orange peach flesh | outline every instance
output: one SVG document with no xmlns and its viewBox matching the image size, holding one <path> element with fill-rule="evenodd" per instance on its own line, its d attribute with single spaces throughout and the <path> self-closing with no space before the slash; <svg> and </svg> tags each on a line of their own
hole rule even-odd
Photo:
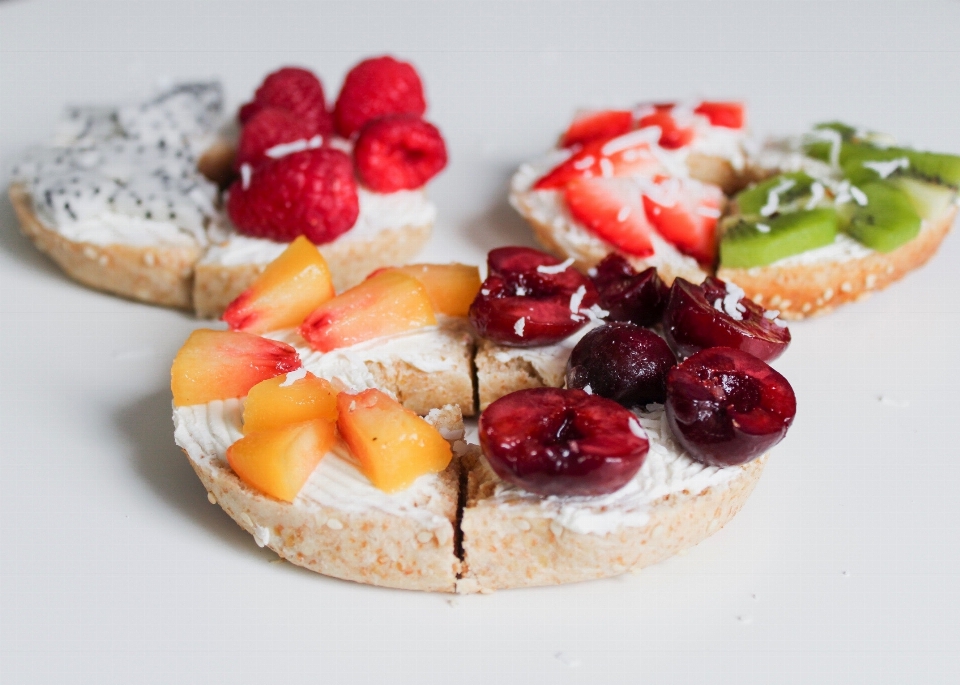
<svg viewBox="0 0 960 685">
<path fill-rule="evenodd" d="M 280 376 L 263 381 L 251 388 L 244 403 L 243 422 L 243 431 L 245 435 L 261 431 L 279 428 L 290 424 L 319 419 L 335 422 L 337 418 L 337 391 L 328 380 L 319 378 L 308 372 L 301 377 L 292 381 L 289 375 Z"/>
<path fill-rule="evenodd" d="M 451 264 L 416 264 L 388 268 L 414 277 L 424 285 L 435 312 L 449 316 L 466 317 L 470 307 L 481 286 L 481 281 L 478 267 L 453 263 Z"/>
<path fill-rule="evenodd" d="M 291 243 L 281 255 L 271 262 L 253 284 L 228 306 L 222 317 L 232 329 L 260 333 L 298 326 L 311 311 L 335 296 L 329 267 L 317 248 L 302 235 Z"/>
<path fill-rule="evenodd" d="M 300 368 L 301 361 L 295 349 L 289 345 L 244 332 L 220 331 L 199 328 L 191 334 L 175 358 L 171 368 L 171 387 L 175 406 L 203 404 L 213 400 L 243 397 L 254 386 L 262 381 Z"/>
<path fill-rule="evenodd" d="M 338 397 L 339 416 L 338 427 L 341 435 L 361 465 L 361 469 L 376 487 L 388 493 L 406 488 L 422 475 L 442 471 L 450 463 L 452 452 L 449 444 L 435 428 L 379 390 L 369 389 L 355 395 L 342 392 Z"/>
</svg>

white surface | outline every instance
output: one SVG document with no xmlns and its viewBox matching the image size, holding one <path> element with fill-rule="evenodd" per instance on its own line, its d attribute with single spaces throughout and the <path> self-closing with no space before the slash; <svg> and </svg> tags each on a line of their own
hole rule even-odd
<svg viewBox="0 0 960 685">
<path fill-rule="evenodd" d="M 960 381 L 960 245 L 954 234 L 931 264 L 888 291 L 822 319 L 793 326 L 795 343 L 777 366 L 792 380 L 801 404 L 797 420 L 743 512 L 722 532 L 688 553 L 637 575 L 580 585 L 459 598 L 376 589 L 324 578 L 275 560 L 207 499 L 185 458 L 173 445 L 168 386 L 169 360 L 197 322 L 180 313 L 118 300 L 75 286 L 16 233 L 10 204 L 0 201 L 0 471 L 0 680 L 13 683 L 359 682 L 476 683 L 944 683 L 960 681 L 957 565 L 960 467 L 956 431 Z M 0 2 L 0 182 L 24 147 L 47 138 L 62 105 L 138 96 L 159 79 L 219 76 L 233 104 L 247 97 L 266 72 L 284 63 L 304 63 L 320 72 L 332 100 L 347 68 L 363 56 L 389 51 L 415 61 L 426 82 L 431 117 L 447 135 L 452 165 L 433 187 L 441 218 L 425 259 L 479 261 L 489 247 L 530 240 L 505 199 L 508 177 L 520 161 L 541 154 L 577 106 L 690 96 L 746 97 L 760 131 L 793 132 L 817 120 L 835 117 L 889 131 L 920 146 L 960 153 L 957 27 L 960 4 L 623 4 L 319 5 L 315 4 Z"/>
</svg>

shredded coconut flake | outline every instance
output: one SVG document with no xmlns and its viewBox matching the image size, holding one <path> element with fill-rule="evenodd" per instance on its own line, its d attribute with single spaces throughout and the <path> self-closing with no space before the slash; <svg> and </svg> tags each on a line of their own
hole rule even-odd
<svg viewBox="0 0 960 685">
<path fill-rule="evenodd" d="M 304 366 L 287 374 L 285 380 L 281 383 L 279 387 L 282 388 L 288 387 L 292 385 L 297 381 L 302 379 L 306 376 L 307 370 Z"/>
<path fill-rule="evenodd" d="M 643 439 L 647 439 L 647 435 L 643 428 L 635 418 L 631 417 L 628 420 L 628 427 L 632 434 L 639 438 Z"/>
<path fill-rule="evenodd" d="M 520 337 L 523 337 L 523 333 L 525 325 L 525 317 L 521 317 L 515 324 L 514 329 L 515 333 Z"/>
<path fill-rule="evenodd" d="M 252 169 L 250 165 L 246 163 L 242 164 L 240 169 L 242 186 L 242 190 L 248 190 L 252 173 Z"/>
<path fill-rule="evenodd" d="M 588 395 L 592 395 L 593 393 L 592 388 L 590 384 L 587 384 L 583 389 Z"/>
<path fill-rule="evenodd" d="M 594 157 L 589 155 L 584 158 L 573 163 L 573 167 L 578 170 L 584 170 L 590 168 L 596 161 Z"/>
<path fill-rule="evenodd" d="M 795 181 L 791 179 L 785 179 L 769 191 L 766 204 L 761 208 L 760 212 L 762 216 L 769 216 L 777 212 L 779 208 L 779 197 L 780 193 L 790 189 L 795 185 Z"/>
<path fill-rule="evenodd" d="M 600 167 L 601 171 L 601 175 L 608 178 L 613 176 L 615 172 L 612 162 L 606 158 L 601 158 L 599 162 Z"/>
<path fill-rule="evenodd" d="M 537 266 L 537 270 L 539 273 L 550 274 L 558 274 L 563 272 L 574 264 L 574 258 L 570 258 L 561 263 L 551 266 L 545 265 Z"/>
<path fill-rule="evenodd" d="M 292 153 L 303 151 L 309 149 L 315 149 L 321 147 L 323 141 L 322 137 L 318 134 L 309 139 L 301 139 L 287 143 L 280 144 L 267 149 L 265 153 L 270 158 L 276 159 Z"/>
<path fill-rule="evenodd" d="M 805 210 L 810 210 L 816 207 L 824 198 L 824 186 L 819 182 L 814 182 L 811 186 L 811 196 L 805 206 Z"/>
<path fill-rule="evenodd" d="M 761 223 L 758 223 L 756 226 L 757 230 L 762 233 L 768 233 L 771 231 L 771 227 L 769 225 Z"/>
<path fill-rule="evenodd" d="M 632 209 L 628 206 L 623 206 L 619 211 L 617 215 L 617 222 L 624 222 L 630 216 Z"/>
<path fill-rule="evenodd" d="M 863 162 L 862 166 L 872 170 L 879 174 L 881 178 L 885 179 L 897 170 L 901 168 L 906 169 L 909 167 L 909 159 L 904 157 L 892 160 L 884 161 Z"/>
<path fill-rule="evenodd" d="M 705 206 L 698 208 L 697 213 L 702 216 L 709 218 L 719 218 L 722 214 L 719 208 Z"/>
<path fill-rule="evenodd" d="M 581 285 L 571 297 L 570 302 L 570 309 L 573 314 L 578 314 L 583 300 L 586 294 L 586 289 L 584 285 Z"/>
<path fill-rule="evenodd" d="M 849 190 L 851 195 L 858 205 L 862 206 L 866 206 L 868 203 L 868 199 L 865 193 L 860 189 L 855 186 L 851 186 Z"/>
</svg>

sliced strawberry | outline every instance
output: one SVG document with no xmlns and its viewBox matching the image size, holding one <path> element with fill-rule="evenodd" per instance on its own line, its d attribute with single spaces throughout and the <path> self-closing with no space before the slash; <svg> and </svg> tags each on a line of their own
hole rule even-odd
<svg viewBox="0 0 960 685">
<path fill-rule="evenodd" d="M 607 110 L 584 113 L 578 116 L 563 135 L 561 144 L 565 149 L 578 144 L 583 144 L 601 139 L 607 139 L 621 135 L 630 131 L 633 127 L 633 117 L 631 111 L 617 110 Z"/>
<path fill-rule="evenodd" d="M 585 144 L 581 150 L 575 153 L 544 176 L 534 184 L 533 189 L 538 190 L 556 189 L 561 188 L 574 179 L 602 177 L 618 177 L 634 175 L 649 175 L 662 172 L 663 168 L 651 151 L 649 138 L 636 132 L 632 132 L 606 141 L 602 139 Z"/>
<path fill-rule="evenodd" d="M 646 217 L 661 236 L 678 248 L 681 252 L 694 258 L 701 264 L 710 265 L 714 262 L 716 251 L 715 231 L 724 197 L 718 187 L 675 177 L 660 177 L 652 180 L 644 190 L 642 200 Z"/>
<path fill-rule="evenodd" d="M 647 257 L 655 254 L 650 238 L 650 227 L 639 199 L 634 184 L 620 179 L 584 178 L 571 181 L 564 189 L 564 198 L 573 217 L 590 231 L 623 252 L 638 257 Z"/>
<path fill-rule="evenodd" d="M 687 145 L 693 140 L 694 132 L 692 127 L 683 128 L 678 125 L 671 112 L 673 105 L 656 105 L 655 111 L 641 117 L 638 122 L 638 128 L 644 128 L 654 126 L 660 127 L 661 133 L 658 145 L 666 149 L 677 149 Z"/>
<path fill-rule="evenodd" d="M 741 129 L 744 125 L 745 114 L 743 103 L 737 102 L 710 102 L 704 101 L 698 107 L 694 109 L 695 113 L 705 116 L 710 120 L 711 125 L 715 126 L 736 129 Z"/>
</svg>

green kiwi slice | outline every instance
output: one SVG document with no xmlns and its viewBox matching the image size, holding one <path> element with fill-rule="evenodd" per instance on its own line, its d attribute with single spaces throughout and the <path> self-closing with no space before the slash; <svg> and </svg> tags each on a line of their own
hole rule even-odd
<svg viewBox="0 0 960 685">
<path fill-rule="evenodd" d="M 935 221 L 944 216 L 957 197 L 957 193 L 949 187 L 904 176 L 899 176 L 888 180 L 892 185 L 906 194 L 912 202 L 915 209 L 922 219 Z"/>
<path fill-rule="evenodd" d="M 816 181 L 804 172 L 779 174 L 739 193 L 735 199 L 738 212 L 743 216 L 758 217 L 763 216 L 764 208 L 768 207 L 772 208 L 770 193 L 776 191 L 777 198 L 775 211 L 780 212 L 791 211 L 810 198 L 812 184 Z"/>
<path fill-rule="evenodd" d="M 845 171 L 857 166 L 869 168 L 879 163 L 890 163 L 906 159 L 907 163 L 899 166 L 886 175 L 907 176 L 957 189 L 960 185 L 960 156 L 937 153 L 918 151 L 900 147 L 890 147 L 882 148 L 867 144 L 851 143 L 844 143 L 840 152 L 840 162 Z"/>
<path fill-rule="evenodd" d="M 821 207 L 808 210 L 801 210 L 778 215 L 768 220 L 753 220 L 741 219 L 730 225 L 720 241 L 720 266 L 731 268 L 747 268 L 764 266 L 790 256 L 828 245 L 834 242 L 839 227 L 839 217 L 836 210 L 830 207 Z"/>
<path fill-rule="evenodd" d="M 888 181 L 875 181 L 858 186 L 867 200 L 865 205 L 854 204 L 849 221 L 844 228 L 847 233 L 864 245 L 879 252 L 890 252 L 918 235 L 921 225 L 921 219 L 910 196 Z"/>
</svg>

